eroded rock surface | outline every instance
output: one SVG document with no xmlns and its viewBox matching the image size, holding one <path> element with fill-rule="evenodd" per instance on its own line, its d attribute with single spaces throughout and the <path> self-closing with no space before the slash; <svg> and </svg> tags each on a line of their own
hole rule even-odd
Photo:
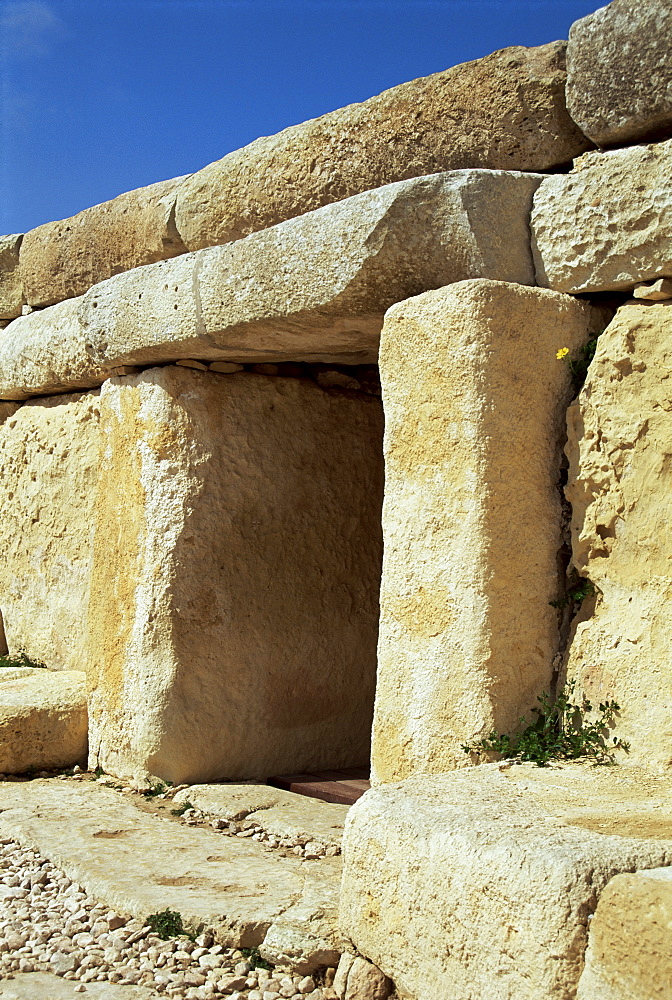
<svg viewBox="0 0 672 1000">
<path fill-rule="evenodd" d="M 31 401 L 18 408 L 11 404 L 0 404 L 0 421 L 4 407 L 7 417 L 0 425 L 0 550 L 0 608 L 7 644 L 14 655 L 23 649 L 31 659 L 45 662 L 50 668 L 86 670 L 85 625 L 92 552 L 94 499 L 98 474 L 99 424 L 99 393 L 57 396 Z"/>
<path fill-rule="evenodd" d="M 19 249 L 24 236 L 15 234 L 16 235 L 0 236 L 0 320 L 9 320 L 21 315 L 25 299 L 19 268 Z"/>
<path fill-rule="evenodd" d="M 672 8 L 667 0 L 611 0 L 613 1 L 574 23 L 570 30 L 567 52 L 567 103 L 570 113 L 586 135 L 600 146 L 619 144 L 672 133 L 672 50 L 670 46 L 672 31 Z"/>
<path fill-rule="evenodd" d="M 672 274 L 672 141 L 584 155 L 572 173 L 545 178 L 535 195 L 531 221 L 533 250 L 538 285 L 570 293 L 582 293 L 633 288 L 637 283 Z"/>
<path fill-rule="evenodd" d="M 566 162 L 592 146 L 565 111 L 565 42 L 555 42 L 534 48 L 512 47 L 430 76 L 405 83 L 359 104 L 354 104 L 256 141 L 199 170 L 183 183 L 178 193 L 176 220 L 180 235 L 190 250 L 230 242 L 322 206 L 395 181 L 443 171 L 474 167 L 538 172 Z"/>
<path fill-rule="evenodd" d="M 607 883 L 618 873 L 672 863 L 672 789 L 669 779 L 659 782 L 635 770 L 577 765 L 545 770 L 532 765 L 514 765 L 503 771 L 495 763 L 448 775 L 415 778 L 369 790 L 349 811 L 344 840 L 344 876 L 341 900 L 341 927 L 360 951 L 394 980 L 400 993 L 421 1000 L 455 996 L 467 1000 L 500 1000 L 548 1000 L 548 996 L 573 996 L 582 971 L 590 917 Z M 641 817 L 637 832 L 620 818 L 630 804 Z"/>
<path fill-rule="evenodd" d="M 550 684 L 553 658 L 558 648 L 557 612 L 548 604 L 558 596 L 557 554 L 561 544 L 560 496 L 557 490 L 566 407 L 572 393 L 567 367 L 555 358 L 559 347 L 578 348 L 602 322 L 599 312 L 569 296 L 502 282 L 466 281 L 399 303 L 386 314 L 379 362 L 385 407 L 385 499 L 383 509 L 384 552 L 377 686 L 372 752 L 373 782 L 393 781 L 417 773 L 438 773 L 470 763 L 461 746 L 491 731 L 509 732 Z"/>
<path fill-rule="evenodd" d="M 532 196 L 541 176 L 511 172 L 467 170 L 399 182 L 326 207 L 224 247 L 216 247 L 133 270 L 100 283 L 83 296 L 13 321 L 0 336 L 0 398 L 14 399 L 100 385 L 119 365 L 145 365 L 186 359 L 248 361 L 333 361 L 345 364 L 375 363 L 383 314 L 394 301 L 468 277 L 487 277 L 534 285 L 528 222 Z"/>
<path fill-rule="evenodd" d="M 107 381 L 100 392 L 104 457 L 98 489 L 94 562 L 88 617 L 92 762 L 119 776 L 145 771 L 176 782 L 259 777 L 308 769 L 357 766 L 367 759 L 375 678 L 381 548 L 380 509 L 382 498 L 382 408 L 378 399 L 364 394 L 326 392 L 307 380 L 238 373 L 221 375 L 173 365 Z"/>
<path fill-rule="evenodd" d="M 589 577 L 597 589 L 597 597 L 584 602 L 569 653 L 567 673 L 595 705 L 614 698 L 621 706 L 615 733 L 632 744 L 629 759 L 646 766 L 669 768 L 672 757 L 672 682 L 669 671 L 670 625 L 665 609 L 672 598 L 670 522 L 672 511 L 672 303 L 630 302 L 623 306 L 600 338 L 584 389 L 568 415 L 569 482 L 565 493 L 572 505 L 572 560 L 581 575 Z"/>
</svg>

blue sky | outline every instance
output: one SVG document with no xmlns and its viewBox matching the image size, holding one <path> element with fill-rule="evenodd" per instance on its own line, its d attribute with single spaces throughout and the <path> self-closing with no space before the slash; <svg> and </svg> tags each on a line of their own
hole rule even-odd
<svg viewBox="0 0 672 1000">
<path fill-rule="evenodd" d="M 567 36 L 570 23 L 603 5 L 597 0 L 0 0 L 0 233 L 22 232 L 49 220 L 66 217 L 129 189 L 195 170 L 254 139 L 353 102 L 360 101 L 398 83 L 435 72 L 512 44 L 535 45 Z"/>
</svg>

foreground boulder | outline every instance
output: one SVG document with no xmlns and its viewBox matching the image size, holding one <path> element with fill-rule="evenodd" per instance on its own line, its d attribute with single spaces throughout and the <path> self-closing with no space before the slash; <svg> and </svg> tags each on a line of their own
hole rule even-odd
<svg viewBox="0 0 672 1000">
<path fill-rule="evenodd" d="M 618 875 L 611 880 L 604 890 L 591 924 L 585 968 L 578 985 L 577 1000 L 664 1000 L 672 981 L 672 868 L 663 868 Z"/>
<path fill-rule="evenodd" d="M 598 593 L 583 604 L 569 652 L 567 672 L 594 705 L 614 698 L 621 706 L 617 722 L 617 735 L 631 743 L 630 759 L 644 765 L 667 768 L 672 757 L 672 680 L 668 666 L 672 631 L 669 616 L 663 611 L 672 599 L 672 541 L 669 530 L 672 514 L 672 391 L 669 375 L 672 364 L 672 302 L 632 302 L 623 306 L 600 338 L 583 392 L 569 411 L 567 452 L 570 465 L 566 495 L 572 506 L 572 559 L 578 572 L 592 581 Z"/>
<path fill-rule="evenodd" d="M 567 103 L 570 114 L 588 136 L 600 147 L 672 135 L 672 8 L 667 0 L 614 0 L 607 5 L 574 23 L 570 30 L 567 52 Z"/>
<path fill-rule="evenodd" d="M 186 249 L 174 226 L 174 213 L 176 192 L 183 179 L 179 177 L 128 192 L 110 201 L 86 209 L 74 217 L 42 225 L 26 234 L 20 248 L 20 273 L 26 300 L 31 306 L 43 307 L 83 293 L 91 286 L 119 272 L 184 253 Z"/>
<path fill-rule="evenodd" d="M 23 649 L 29 657 L 57 669 L 86 669 L 85 639 L 92 547 L 92 529 L 95 489 L 98 476 L 99 410 L 98 391 L 87 393 L 52 397 L 31 401 L 19 408 L 14 404 L 0 404 L 0 552 L 0 613 L 8 648 L 14 654 Z"/>
<path fill-rule="evenodd" d="M 535 196 L 531 222 L 533 250 L 538 284 L 562 292 L 583 293 L 634 288 L 637 283 L 672 274 L 672 145 L 671 141 L 609 152 L 586 154 L 572 173 L 548 177 L 541 184 Z"/>
<path fill-rule="evenodd" d="M 360 104 L 354 104 L 256 141 L 195 173 L 179 187 L 175 220 L 181 237 L 190 250 L 230 242 L 322 206 L 398 180 L 443 171 L 475 167 L 539 172 L 567 162 L 592 146 L 568 115 L 565 106 L 565 42 L 554 42 L 534 48 L 512 47 L 436 74 L 400 85 Z"/>
<path fill-rule="evenodd" d="M 255 362 L 293 360 L 357 364 L 376 361 L 383 314 L 397 300 L 467 277 L 487 277 L 533 285 L 534 271 L 529 245 L 529 210 L 540 176 L 510 172 L 473 170 L 447 173 L 400 182 L 326 207 L 224 247 L 216 247 L 119 275 L 92 288 L 85 296 L 15 320 L 0 337 L 0 398 L 12 399 L 97 386 L 119 366 L 152 364 L 188 358 Z"/>
<path fill-rule="evenodd" d="M 399 303 L 386 314 L 379 365 L 385 402 L 385 502 L 383 510 L 384 545 L 378 675 L 372 754 L 374 781 L 394 781 L 419 772 L 441 772 L 469 764 L 460 746 L 492 731 L 510 730 L 549 685 L 559 641 L 557 613 L 549 604 L 559 593 L 557 554 L 562 544 L 560 498 L 557 490 L 566 407 L 572 393 L 567 366 L 556 359 L 558 348 L 578 349 L 603 322 L 599 311 L 568 296 L 505 282 L 465 281 Z"/>
<path fill-rule="evenodd" d="M 467 1000 L 539 1000 L 573 996 L 583 968 L 589 919 L 605 886 L 616 873 L 672 863 L 672 788 L 669 778 L 662 782 L 637 771 L 576 765 L 547 769 L 517 764 L 502 772 L 498 765 L 487 765 L 448 775 L 414 778 L 368 791 L 349 811 L 344 838 L 344 872 L 341 899 L 341 926 L 358 950 L 395 981 L 399 994 L 417 1000 L 458 997 Z"/>
<path fill-rule="evenodd" d="M 87 742 L 86 675 L 80 671 L 52 671 L 36 668 L 17 676 L 11 676 L 6 681 L 0 668 L 0 772 L 14 774 L 33 769 L 66 767 L 86 761 Z"/>
<path fill-rule="evenodd" d="M 377 398 L 324 391 L 308 380 L 241 373 L 226 375 L 169 366 L 106 382 L 101 392 L 102 465 L 98 491 L 89 618 L 91 761 L 122 777 L 147 772 L 177 783 L 223 778 L 243 778 L 361 764 L 367 760 L 375 679 L 381 546 L 380 513 L 382 498 L 382 408 Z"/>
</svg>

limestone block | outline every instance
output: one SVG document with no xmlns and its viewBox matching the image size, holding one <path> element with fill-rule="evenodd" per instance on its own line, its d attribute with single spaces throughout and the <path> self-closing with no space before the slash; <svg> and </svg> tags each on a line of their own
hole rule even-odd
<svg viewBox="0 0 672 1000">
<path fill-rule="evenodd" d="M 662 868 L 617 875 L 611 880 L 604 890 L 591 924 L 585 968 L 579 982 L 577 1000 L 666 1000 L 672 983 L 672 869 Z"/>
<path fill-rule="evenodd" d="M 387 312 L 381 345 L 380 364 L 386 420 L 384 451 L 386 476 L 383 528 L 385 543 L 381 600 L 378 677 L 372 751 L 373 782 L 393 781 L 417 772 L 441 772 L 470 763 L 460 746 L 493 730 L 509 731 L 550 684 L 553 658 L 558 648 L 557 613 L 547 603 L 558 596 L 557 554 L 561 544 L 560 498 L 557 490 L 566 407 L 571 395 L 567 367 L 556 360 L 558 347 L 574 348 L 586 341 L 600 318 L 588 304 L 560 294 L 495 281 L 466 281 L 404 301 Z"/>
<path fill-rule="evenodd" d="M 670 46 L 672 31 L 672 8 L 667 0 L 614 0 L 607 5 L 574 23 L 570 30 L 567 52 L 567 106 L 572 117 L 586 134 L 600 147 L 672 134 L 672 50 Z"/>
<path fill-rule="evenodd" d="M 666 278 L 661 278 L 654 282 L 638 284 L 634 289 L 633 296 L 636 299 L 641 299 L 651 301 L 663 301 L 668 299 L 672 299 L 672 279 Z"/>
<path fill-rule="evenodd" d="M 185 181 L 178 194 L 176 216 L 178 230 L 189 250 L 230 242 L 319 207 L 392 182 L 436 172 L 475 167 L 538 172 L 568 161 L 592 146 L 570 118 L 565 107 L 565 42 L 555 42 L 535 48 L 511 47 L 433 75 L 402 84 L 364 102 L 352 105 L 254 142 L 203 168 Z"/>
<path fill-rule="evenodd" d="M 52 973 L 23 973 L 17 978 L 0 982 L 0 999 L 5 1000 L 35 1000 L 39 997 L 51 1000 L 71 1000 L 78 995 L 74 993 L 72 981 L 60 978 Z M 140 986 L 123 985 L 119 986 L 107 981 L 86 983 L 87 1000 L 156 1000 L 156 990 Z"/>
<path fill-rule="evenodd" d="M 586 154 L 573 172 L 549 177 L 542 182 L 535 196 L 531 222 L 533 251 L 538 284 L 559 291 L 579 293 L 632 288 L 636 283 L 672 274 L 672 141 L 603 153 Z"/>
<path fill-rule="evenodd" d="M 56 669 L 86 669 L 85 629 L 92 547 L 94 495 L 98 472 L 99 410 L 98 391 L 80 395 L 56 396 L 28 402 L 0 425 L 0 611 L 9 650 L 14 654 L 24 649 L 29 657 Z"/>
<path fill-rule="evenodd" d="M 463 1000 L 537 1000 L 573 996 L 583 965 L 588 920 L 607 882 L 617 873 L 672 863 L 672 788 L 638 775 L 624 778 L 616 769 L 585 766 L 545 769 L 523 764 L 501 771 L 498 765 L 486 765 L 453 774 L 420 776 L 370 790 L 349 810 L 344 837 L 344 868 L 340 913 L 341 927 L 359 951 L 393 979 L 400 995 L 417 1000 L 458 997 Z M 650 812 L 650 828 L 633 837 L 619 826 L 621 810 L 632 801 Z M 666 839 L 658 839 L 661 803 L 667 823 Z M 594 813 L 586 823 L 580 804 L 590 803 Z M 657 812 L 646 801 L 654 784 Z"/>
<path fill-rule="evenodd" d="M 73 217 L 43 225 L 25 234 L 20 250 L 20 270 L 28 303 L 33 306 L 46 306 L 83 293 L 92 285 L 123 271 L 184 253 L 186 249 L 175 228 L 174 217 L 176 194 L 184 178 L 178 177 L 125 193 L 111 200 L 84 210 Z"/>
<path fill-rule="evenodd" d="M 0 773 L 21 773 L 31 768 L 52 768 L 69 766 L 85 761 L 87 752 L 87 718 L 85 673 L 76 670 L 53 671 L 33 668 L 29 676 L 5 679 L 0 669 Z"/>
<path fill-rule="evenodd" d="M 91 289 L 85 296 L 15 320 L 0 338 L 0 398 L 10 399 L 98 385 L 117 367 L 130 364 L 147 365 L 186 359 L 270 362 L 290 360 L 357 364 L 375 362 L 384 311 L 395 302 L 423 291 L 469 277 L 488 277 L 534 285 L 528 223 L 532 196 L 541 176 L 513 172 L 466 170 L 403 181 L 325 207 L 224 247 L 215 247 L 115 276 Z"/>
<path fill-rule="evenodd" d="M 19 271 L 19 250 L 23 236 L 16 235 L 0 236 L 0 319 L 4 320 L 14 318 L 20 315 L 25 301 L 22 282 Z"/>
<path fill-rule="evenodd" d="M 672 630 L 665 609 L 672 596 L 672 543 L 669 532 L 672 503 L 672 303 L 632 302 L 623 305 L 600 339 L 583 393 L 568 412 L 568 456 L 570 464 L 566 495 L 572 505 L 572 559 L 580 574 L 591 578 L 598 591 L 598 599 L 584 602 L 569 653 L 567 671 L 594 704 L 613 698 L 622 706 L 617 722 L 617 735 L 631 742 L 630 760 L 668 769 L 672 758 L 672 681 L 668 667 Z"/>
<path fill-rule="evenodd" d="M 380 509 L 382 494 L 382 407 L 374 397 L 325 393 L 310 381 L 239 373 L 223 377 L 174 365 L 106 382 L 101 391 L 104 460 L 99 481 L 89 621 L 91 759 L 116 775 L 148 772 L 179 783 L 358 765 L 367 759 L 373 698 L 381 550 Z"/>
</svg>

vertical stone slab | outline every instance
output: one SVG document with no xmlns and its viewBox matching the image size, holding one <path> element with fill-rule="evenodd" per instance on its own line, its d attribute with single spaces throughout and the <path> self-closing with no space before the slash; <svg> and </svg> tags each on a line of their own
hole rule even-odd
<svg viewBox="0 0 672 1000">
<path fill-rule="evenodd" d="M 380 360 L 386 418 L 385 442 L 386 482 L 383 521 L 385 548 L 382 580 L 378 675 L 372 757 L 375 782 L 395 781 L 416 773 L 436 773 L 469 764 L 460 745 L 495 730 L 509 731 L 551 681 L 553 658 L 558 646 L 557 615 L 548 602 L 558 596 L 557 554 L 561 544 L 560 498 L 557 487 L 566 407 L 571 395 L 567 367 L 555 358 L 559 347 L 574 349 L 587 340 L 599 317 L 593 308 L 566 295 L 491 280 L 469 280 L 418 296 L 390 308 L 384 323 Z"/>
<path fill-rule="evenodd" d="M 382 407 L 373 397 L 323 391 L 312 382 L 242 373 L 223 376 L 169 365 L 105 383 L 101 391 L 104 457 L 98 494 L 93 583 L 89 612 L 91 761 L 116 774 L 151 773 L 176 782 L 261 776 L 310 768 L 351 766 L 367 760 L 373 702 L 381 549 L 380 510 L 382 494 Z"/>
<path fill-rule="evenodd" d="M 672 766 L 672 678 L 669 667 L 672 630 L 668 609 L 672 596 L 672 366 L 672 302 L 631 302 L 621 307 L 601 338 L 584 389 L 568 414 L 568 454 L 570 465 L 566 495 L 572 506 L 572 559 L 580 575 L 589 577 L 597 589 L 596 599 L 584 601 L 569 652 L 567 673 L 594 704 L 613 699 L 621 705 L 616 733 L 632 744 L 628 761 L 667 770 Z"/>
<path fill-rule="evenodd" d="M 83 394 L 65 395 L 33 400 L 20 407 L 14 403 L 0 403 L 0 612 L 10 653 L 16 653 L 23 649 L 32 659 L 45 662 L 52 669 L 86 670 L 85 628 L 91 558 L 94 495 L 97 478 L 99 437 L 98 419 L 99 391 Z"/>
<path fill-rule="evenodd" d="M 23 237 L 22 233 L 4 236 L 0 236 L 0 320 L 10 320 L 20 315 L 25 301 L 25 297 L 19 267 L 19 251 Z"/>
</svg>

